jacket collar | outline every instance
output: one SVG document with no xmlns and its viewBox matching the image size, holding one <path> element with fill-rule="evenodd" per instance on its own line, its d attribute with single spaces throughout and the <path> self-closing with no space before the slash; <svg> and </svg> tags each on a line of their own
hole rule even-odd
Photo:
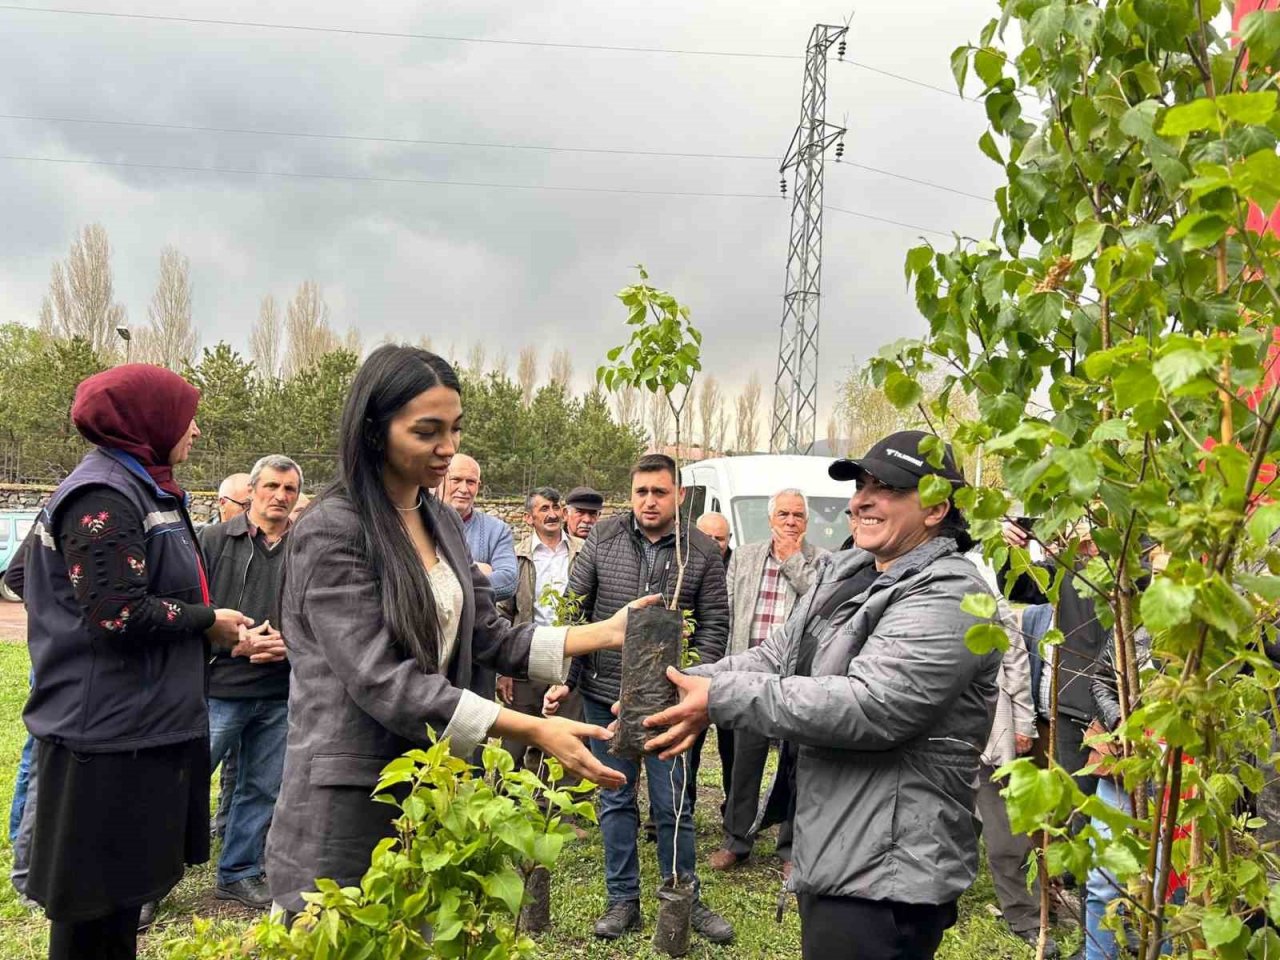
<svg viewBox="0 0 1280 960">
<path fill-rule="evenodd" d="M 173 494 L 160 488 L 156 482 L 137 459 L 128 453 L 114 448 L 98 447 L 98 451 L 103 455 L 117 462 L 144 483 L 157 499 L 178 500 Z M 184 495 L 182 502 L 186 505 L 189 501 L 189 495 Z"/>
<path fill-rule="evenodd" d="M 533 551 L 538 541 L 533 531 L 528 531 L 516 545 L 514 549 L 516 556 L 531 559 Z M 585 541 L 563 532 L 564 542 L 568 543 L 569 554 L 571 558 L 576 555 Z"/>
<path fill-rule="evenodd" d="M 938 536 L 920 545 L 894 562 L 889 569 L 880 573 L 872 586 L 876 588 L 887 586 L 914 575 L 944 556 L 958 552 L 958 546 L 954 538 Z M 831 580 L 847 579 L 866 566 L 874 564 L 874 557 L 867 551 L 855 547 L 850 550 L 828 555 L 826 560 Z"/>
<path fill-rule="evenodd" d="M 629 511 L 626 515 L 628 521 L 626 525 L 632 536 L 639 542 L 649 542 L 658 547 L 670 546 L 675 543 L 675 530 L 654 541 L 649 541 L 648 537 L 639 528 L 638 522 L 633 511 Z M 687 525 L 681 525 L 680 529 L 682 545 L 688 542 Z"/>
</svg>

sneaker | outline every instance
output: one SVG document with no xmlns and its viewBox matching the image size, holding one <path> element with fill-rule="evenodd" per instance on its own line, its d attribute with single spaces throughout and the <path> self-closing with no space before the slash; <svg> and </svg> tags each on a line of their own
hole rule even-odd
<svg viewBox="0 0 1280 960">
<path fill-rule="evenodd" d="M 597 938 L 606 939 L 617 939 L 630 930 L 640 928 L 642 921 L 639 900 L 613 902 L 594 925 L 594 933 Z"/>
<path fill-rule="evenodd" d="M 716 944 L 728 944 L 734 940 L 734 928 L 725 918 L 713 911 L 700 900 L 696 900 L 692 905 L 691 914 L 691 925 L 694 931 L 710 942 Z"/>
<path fill-rule="evenodd" d="M 1032 949 L 1037 949 L 1039 934 L 1039 930 L 1030 930 L 1028 931 L 1013 931 L 1015 936 L 1027 943 Z M 1053 960 L 1059 956 L 1060 952 L 1057 943 L 1050 934 L 1046 940 L 1044 956 L 1047 960 Z"/>
<path fill-rule="evenodd" d="M 712 853 L 707 860 L 708 865 L 712 870 L 721 871 L 727 871 L 746 862 L 750 855 L 736 853 L 728 849 L 721 849 Z"/>
<path fill-rule="evenodd" d="M 261 876 L 255 876 L 242 879 L 225 885 L 221 884 L 217 885 L 215 892 L 216 899 L 237 901 L 245 906 L 256 909 L 267 909 L 271 906 L 272 900 L 269 888 Z"/>
</svg>

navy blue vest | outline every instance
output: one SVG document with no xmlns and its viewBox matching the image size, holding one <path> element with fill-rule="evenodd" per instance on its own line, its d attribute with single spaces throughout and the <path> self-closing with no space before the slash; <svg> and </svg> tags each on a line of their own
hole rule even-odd
<svg viewBox="0 0 1280 960">
<path fill-rule="evenodd" d="M 184 502 L 160 489 L 135 459 L 121 452 L 99 449 L 91 452 L 59 487 L 39 517 L 27 569 L 25 599 L 29 613 L 28 641 L 35 679 L 23 718 L 33 736 L 83 752 L 122 752 L 207 737 L 208 721 L 205 696 L 207 644 L 202 632 L 145 633 L 136 628 L 117 633 L 90 630 L 69 579 L 66 563 L 53 537 L 60 511 L 71 493 L 91 485 L 105 486 L 128 497 L 144 521 L 149 593 L 190 603 L 204 603 L 199 552 Z"/>
</svg>

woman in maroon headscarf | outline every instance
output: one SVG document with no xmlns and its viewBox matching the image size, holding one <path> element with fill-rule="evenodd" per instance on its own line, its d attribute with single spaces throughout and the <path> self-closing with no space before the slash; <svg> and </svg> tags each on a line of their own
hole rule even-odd
<svg viewBox="0 0 1280 960">
<path fill-rule="evenodd" d="M 175 373 L 157 367 L 129 364 L 91 377 L 79 385 L 72 411 L 74 426 L 96 447 L 59 487 L 40 515 L 26 573 L 29 645 L 35 680 L 23 719 L 38 742 L 38 793 L 27 892 L 51 918 L 50 960 L 134 958 L 140 906 L 160 897 L 181 879 L 185 864 L 208 859 L 209 757 L 204 677 L 208 643 L 235 647 L 250 623 L 236 611 L 213 608 L 183 492 L 174 479 L 172 467 L 185 460 L 199 431 L 194 418 L 200 393 Z"/>
</svg>

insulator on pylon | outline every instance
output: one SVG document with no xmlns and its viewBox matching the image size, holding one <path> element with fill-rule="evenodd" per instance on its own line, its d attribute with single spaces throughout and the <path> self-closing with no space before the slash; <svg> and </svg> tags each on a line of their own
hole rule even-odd
<svg viewBox="0 0 1280 960">
<path fill-rule="evenodd" d="M 787 189 L 787 184 L 785 177 L 780 179 L 780 188 L 782 196 L 786 197 Z"/>
<path fill-rule="evenodd" d="M 836 143 L 835 153 L 835 157 L 838 163 L 840 161 L 843 155 L 845 147 L 843 139 L 839 139 Z"/>
<path fill-rule="evenodd" d="M 838 53 L 838 59 L 843 60 L 846 52 L 846 40 L 841 39 L 838 44 L 837 55 Z"/>
</svg>

